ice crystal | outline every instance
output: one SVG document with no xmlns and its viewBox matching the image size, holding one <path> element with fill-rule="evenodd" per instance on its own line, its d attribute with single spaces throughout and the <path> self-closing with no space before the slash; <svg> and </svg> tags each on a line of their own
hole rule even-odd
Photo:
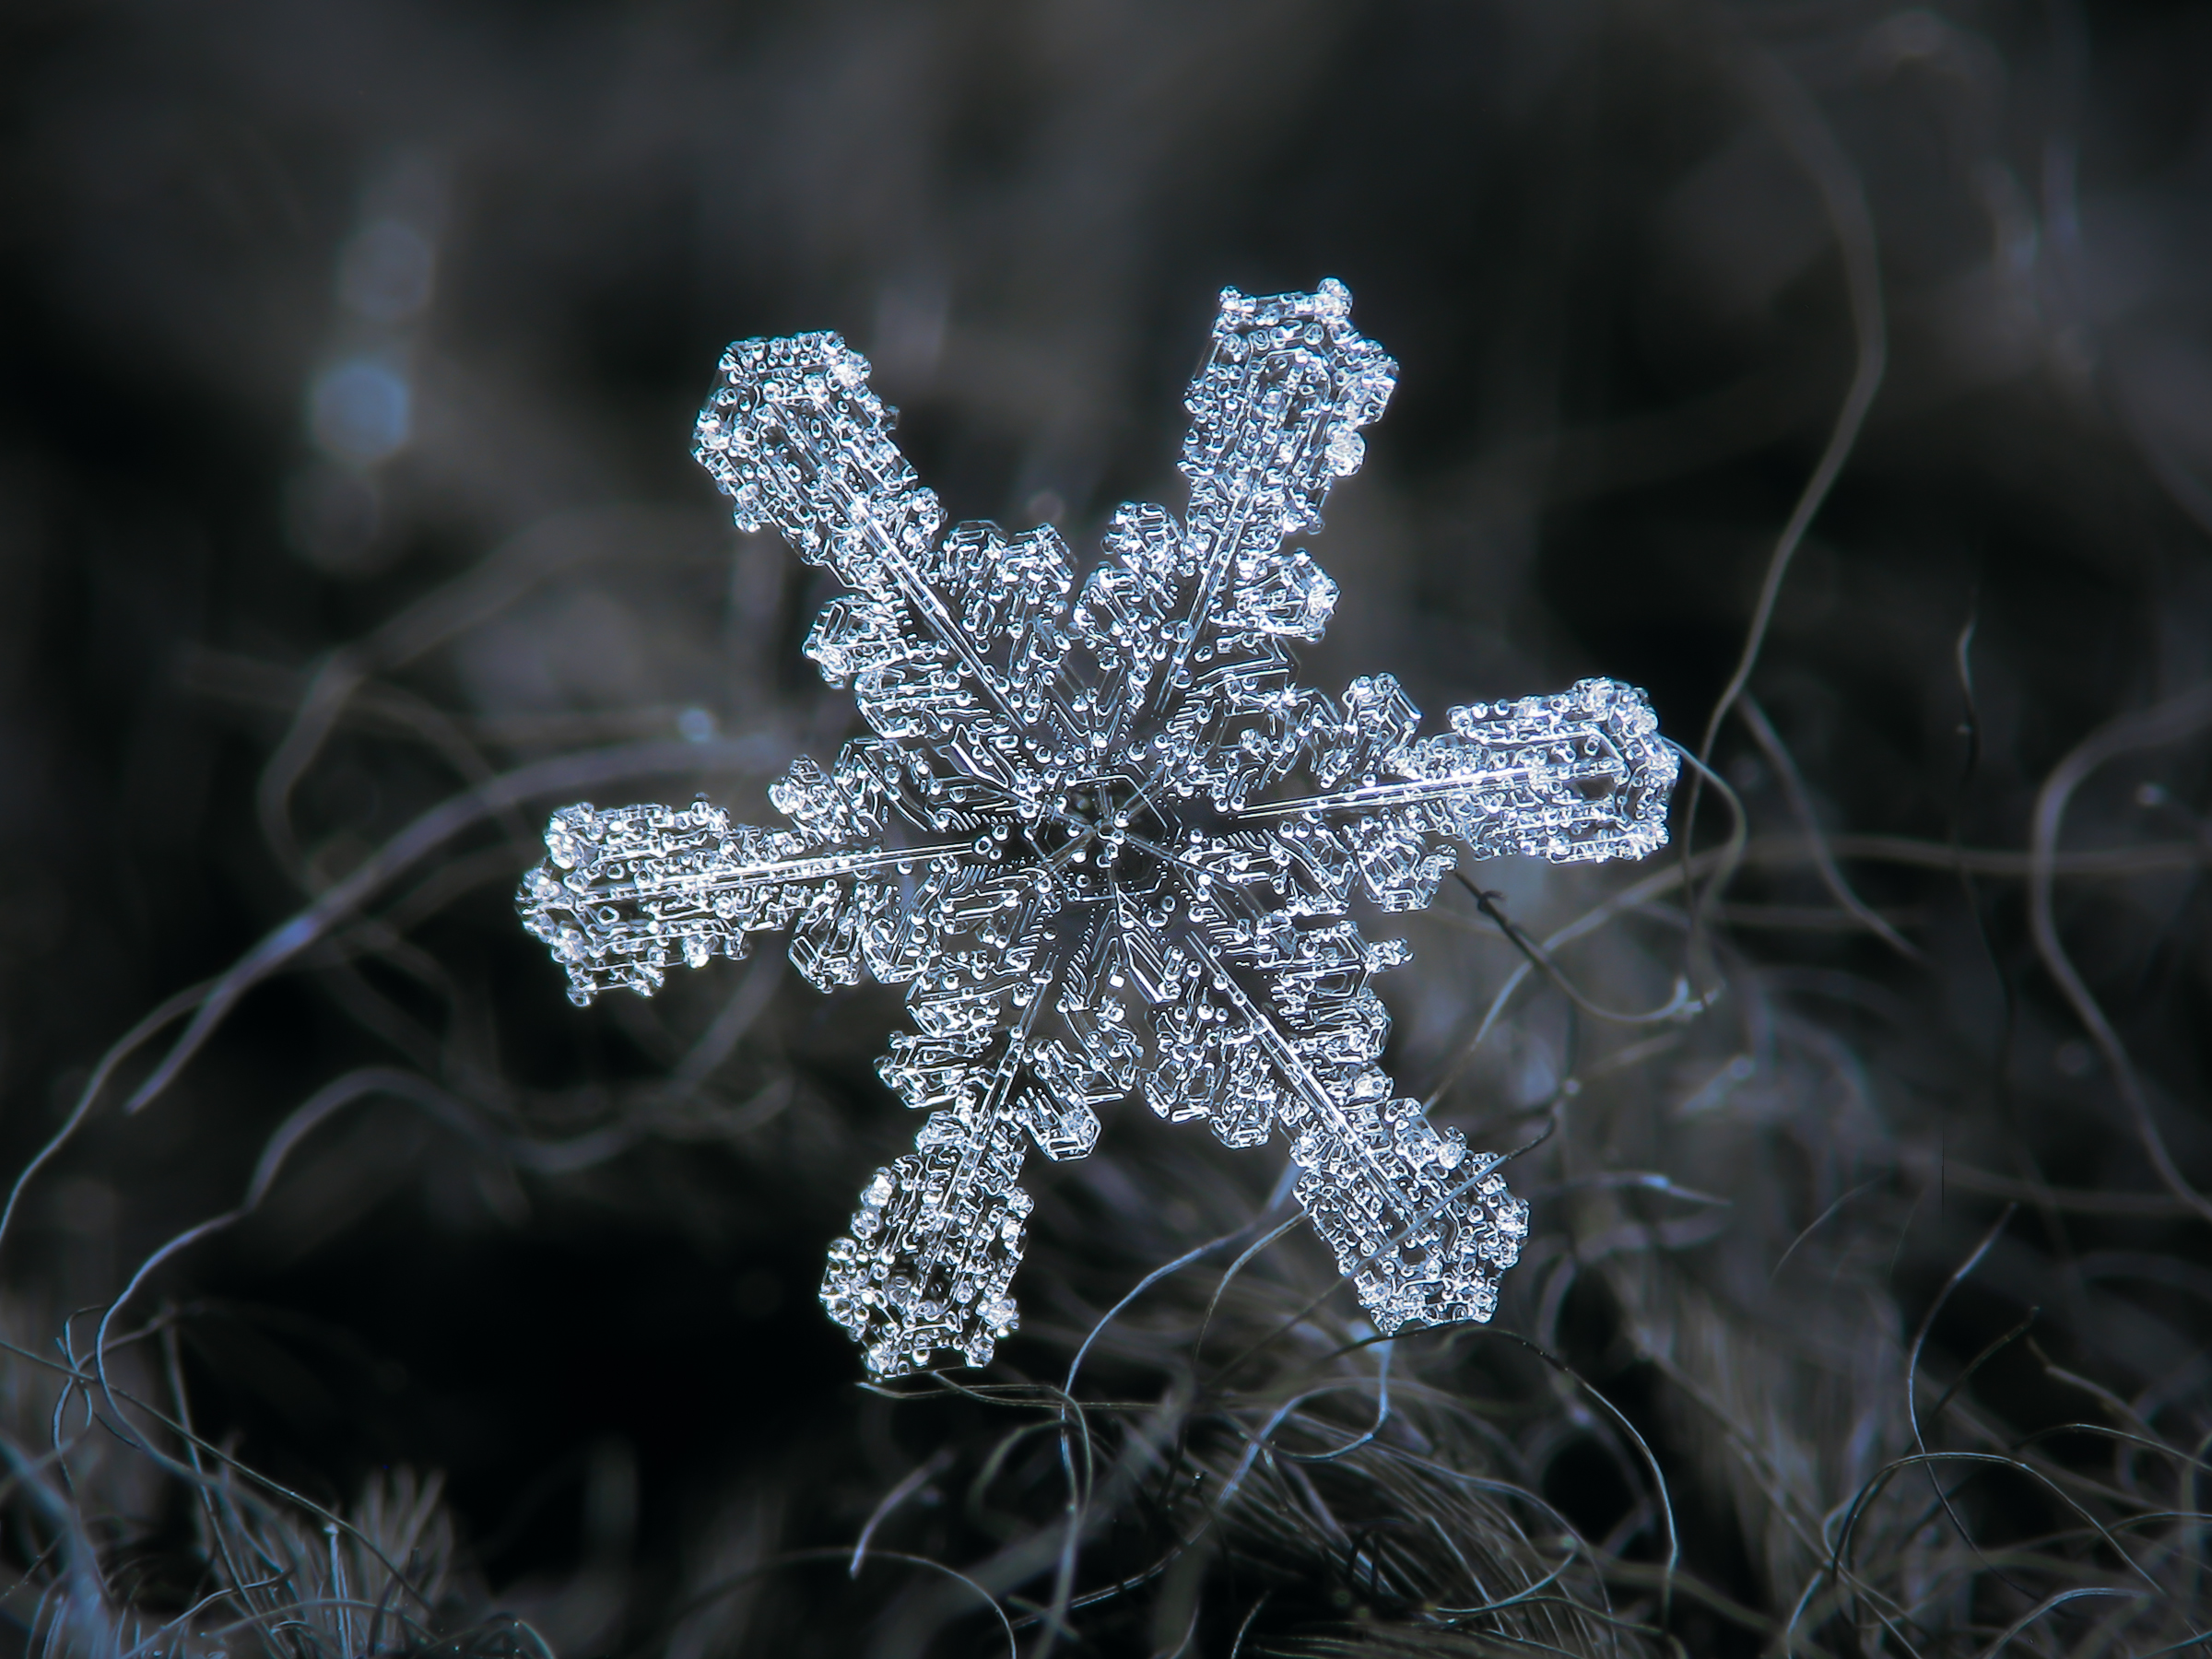
<svg viewBox="0 0 2212 1659">
<path fill-rule="evenodd" d="M 578 1005 L 616 985 L 651 995 L 671 965 L 744 956 L 754 933 L 788 929 L 790 959 L 815 986 L 903 982 L 913 1030 L 892 1035 L 878 1075 L 924 1121 L 914 1150 L 875 1174 L 830 1259 L 820 1299 L 881 1378 L 924 1369 L 941 1349 L 981 1366 L 1018 1322 L 1009 1290 L 1033 1202 L 1017 1182 L 1030 1141 L 1054 1160 L 1089 1153 L 1105 1107 L 1134 1094 L 1167 1120 L 1201 1120 L 1231 1147 L 1288 1137 L 1299 1199 L 1381 1331 L 1491 1316 L 1499 1274 L 1517 1259 L 1528 1209 L 1456 1130 L 1435 1128 L 1376 1064 L 1389 1021 L 1371 978 L 1408 958 L 1402 942 L 1368 943 L 1347 914 L 1357 899 L 1383 912 L 1424 908 L 1461 849 L 1565 862 L 1643 856 L 1662 845 L 1676 764 L 1640 691 L 1591 678 L 1560 694 L 1452 709 L 1447 731 L 1418 738 L 1419 713 L 1389 674 L 1357 678 L 1341 700 L 1294 684 L 1289 642 L 1320 638 L 1337 590 L 1301 547 L 1334 481 L 1353 472 L 1394 383 L 1395 363 L 1349 325 L 1349 293 L 1333 279 L 1314 292 L 1261 299 L 1224 290 L 1206 362 L 1188 392 L 1187 511 L 1126 504 L 1112 516 L 1099 565 L 1078 589 L 1066 546 L 1049 525 L 1009 537 L 985 522 L 953 528 L 888 435 L 893 414 L 869 388 L 867 362 L 830 332 L 733 345 L 698 423 L 696 451 L 748 530 L 770 526 L 851 590 L 823 609 L 804 648 L 832 684 L 851 686 L 868 727 L 827 770 L 802 757 L 769 793 L 788 828 L 741 827 L 712 805 L 560 809 L 518 900 L 528 926 L 566 967 Z"/>
</svg>

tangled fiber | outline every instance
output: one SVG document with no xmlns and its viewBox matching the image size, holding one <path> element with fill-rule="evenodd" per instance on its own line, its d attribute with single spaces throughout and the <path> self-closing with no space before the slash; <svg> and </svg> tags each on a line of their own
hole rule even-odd
<svg viewBox="0 0 2212 1659">
<path fill-rule="evenodd" d="M 0 18 L 10 314 L 0 462 L 0 1653 L 48 1656 L 1212 1655 L 2188 1653 L 2211 1641 L 2212 1209 L 2212 11 L 2188 5 L 1253 0 L 567 5 L 31 0 Z M 1387 981 L 1395 1077 L 1510 1165 L 1535 1221 L 1494 1324 L 1377 1338 L 1277 1183 L 1282 1159 L 1236 1155 L 1124 1104 L 1090 1160 L 1040 1171 L 1019 1333 L 992 1366 L 872 1390 L 811 1293 L 857 1188 L 912 1133 L 871 1070 L 895 995 L 812 993 L 771 953 L 577 1013 L 510 904 L 551 806 L 709 794 L 753 819 L 793 752 L 831 753 L 853 718 L 796 650 L 826 591 L 773 540 L 736 536 L 684 453 L 690 414 L 726 338 L 837 326 L 865 350 L 951 515 L 1061 523 L 1080 552 L 1119 499 L 1174 500 L 1175 399 L 1221 284 L 1268 293 L 1340 275 L 1406 379 L 1317 551 L 1345 593 L 1312 681 L 1387 665 L 1430 710 L 1610 674 L 1651 688 L 1666 730 L 1706 763 L 1681 793 L 1670 853 L 1630 869 L 1466 865 Z"/>
</svg>

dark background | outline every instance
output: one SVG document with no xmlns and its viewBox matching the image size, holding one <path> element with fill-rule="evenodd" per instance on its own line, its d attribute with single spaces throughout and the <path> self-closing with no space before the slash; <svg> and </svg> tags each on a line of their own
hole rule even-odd
<svg viewBox="0 0 2212 1659">
<path fill-rule="evenodd" d="M 2035 1618 L 2027 1639 L 2073 1652 L 2147 1652 L 2212 1620 L 2189 1558 L 2206 1402 L 2212 704 L 2212 10 L 2199 5 L 36 3 L 0 18 L 0 1155 L 21 1169 L 78 1105 L 103 1052 L 173 994 L 222 972 L 440 801 L 516 768 L 624 745 L 700 745 L 697 774 L 594 785 L 609 804 L 699 788 L 753 817 L 789 755 L 830 753 L 853 722 L 796 651 L 829 588 L 771 539 L 737 537 L 688 456 L 689 420 L 729 338 L 833 326 L 870 355 L 902 441 L 953 516 L 1059 522 L 1082 558 L 1116 501 L 1180 499 L 1180 394 L 1224 283 L 1253 293 L 1342 278 L 1404 367 L 1315 555 L 1342 584 L 1321 683 L 1393 670 L 1430 713 L 1601 671 L 1642 685 L 1692 747 L 1735 666 L 1783 528 L 1828 447 L 1848 460 L 1795 557 L 1716 765 L 1770 851 L 1710 898 L 1711 949 L 1686 959 L 1679 892 L 1665 892 L 1562 960 L 1609 1008 L 1662 1005 L 1681 971 L 1722 994 L 1701 1019 L 1629 1027 L 1568 1012 L 1540 980 L 1438 1104 L 1481 1145 L 1559 1129 L 1514 1171 L 1537 1201 L 1498 1327 L 1546 1347 L 1618 1409 L 1524 1351 L 1466 1333 L 1401 1343 L 1388 1431 L 1332 1465 L 1267 1460 L 1209 1531 L 1201 1466 L 1216 1485 L 1313 1371 L 1364 1382 L 1281 1430 L 1371 1423 L 1375 1356 L 1283 1335 L 1326 1263 L 1301 1230 L 1240 1278 L 1195 1362 L 1190 1341 L 1216 1277 L 1173 1281 L 1086 1370 L 1104 1511 L 1060 1646 L 1108 1654 L 1761 1651 L 1816 1579 L 1803 1628 L 1827 1649 L 1971 1653 L 2070 1589 L 2105 1588 Z M 578 790 L 535 795 L 429 850 L 237 1006 L 189 1067 L 141 1112 L 130 1096 L 179 1019 L 122 1059 L 73 1137 L 24 1189 L 7 1240 L 4 1646 L 120 1631 L 123 1646 L 223 1588 L 159 1643 L 529 1645 L 564 1655 L 1004 1652 L 982 1602 L 915 1566 L 806 1552 L 850 1547 L 879 1499 L 923 1470 L 876 1542 L 974 1571 L 1037 1649 L 1067 1491 L 1050 1411 L 857 1386 L 858 1359 L 813 1300 L 821 1248 L 909 1131 L 869 1065 L 896 1013 L 888 992 L 818 996 L 791 973 L 723 965 L 578 1014 L 508 896 L 537 823 Z M 1058 1378 L 1085 1331 L 1148 1270 L 1251 1219 L 1280 1156 L 1245 1159 L 1124 1110 L 1092 1161 L 1040 1172 L 1023 1333 L 994 1382 Z M 1443 1078 L 1516 958 L 1463 890 L 1383 987 L 1399 1023 L 1388 1063 L 1409 1093 Z M 116 1319 L 117 1366 L 143 1397 L 295 1498 L 204 1474 L 180 1440 L 59 1366 L 88 1363 L 97 1312 L 179 1230 L 238 1204 L 270 1136 L 304 1100 L 348 1101 L 301 1141 L 265 1203 L 159 1267 Z M 437 1616 L 406 1632 L 332 1613 L 323 1504 L 376 1531 L 441 1474 L 447 1519 L 427 1522 Z M 2039 795 L 2087 740 L 2057 845 L 2116 851 L 2049 884 L 2052 925 L 2039 939 L 2027 856 Z M 1473 1608 L 1543 1577 L 1491 1566 L 1573 1525 L 1588 1542 L 1542 1632 Z M 1632 878 L 1470 870 L 1540 934 Z M 259 1529 L 301 1620 L 237 1592 L 223 1527 Z M 1660 1595 L 1665 1507 L 1630 1422 L 1665 1473 L 1694 1590 Z M 1867 1496 L 1857 1565 L 1839 1590 L 1818 1518 Z M 1880 1470 L 1922 1443 L 2018 1461 Z M 1864 429 L 1837 437 L 1853 375 L 1882 369 Z M 1559 1507 L 1433 1484 L 1430 1463 Z M 1347 1295 L 1312 1328 L 1359 1336 Z"/>
</svg>

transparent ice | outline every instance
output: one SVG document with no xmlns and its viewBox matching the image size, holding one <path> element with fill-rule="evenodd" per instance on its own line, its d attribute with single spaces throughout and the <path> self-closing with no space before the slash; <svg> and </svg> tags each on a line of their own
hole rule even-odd
<svg viewBox="0 0 2212 1659">
<path fill-rule="evenodd" d="M 1187 511 L 1125 504 L 1111 519 L 1099 565 L 1078 587 L 1066 546 L 1049 525 L 1009 537 L 987 522 L 953 527 L 888 435 L 893 414 L 868 387 L 868 363 L 831 332 L 737 343 L 725 353 L 694 448 L 748 530 L 770 526 L 850 590 L 822 610 L 804 648 L 832 684 L 851 686 L 872 735 L 848 742 L 829 769 L 801 757 L 769 794 L 788 827 L 742 827 L 713 806 L 562 808 L 517 899 L 527 925 L 566 967 L 579 1006 L 611 986 L 652 994 L 671 965 L 745 956 L 754 933 L 788 931 L 790 959 L 815 986 L 905 983 L 912 1030 L 892 1035 L 878 1075 L 924 1120 L 913 1151 L 876 1173 L 830 1257 L 820 1299 L 881 1379 L 924 1369 L 941 1350 L 981 1366 L 1018 1322 L 1009 1290 L 1033 1202 L 1017 1182 L 1030 1143 L 1054 1160 L 1088 1155 L 1106 1107 L 1133 1094 L 1167 1120 L 1201 1120 L 1229 1147 L 1256 1147 L 1280 1131 L 1300 1172 L 1295 1193 L 1380 1331 L 1488 1317 L 1527 1230 L 1527 1207 L 1455 1130 L 1434 1128 L 1377 1064 L 1389 1019 L 1371 980 L 1409 956 L 1402 941 L 1367 942 L 1347 912 L 1424 908 L 1461 850 L 1571 862 L 1644 856 L 1662 845 L 1677 764 L 1639 690 L 1591 678 L 1560 694 L 1451 709 L 1446 731 L 1417 737 L 1421 716 L 1389 674 L 1356 678 L 1340 699 L 1295 684 L 1289 645 L 1321 637 L 1337 590 L 1302 547 L 1334 480 L 1354 472 L 1395 382 L 1395 363 L 1350 326 L 1348 291 L 1332 279 L 1309 295 L 1222 295 L 1207 360 L 1188 392 Z"/>
</svg>

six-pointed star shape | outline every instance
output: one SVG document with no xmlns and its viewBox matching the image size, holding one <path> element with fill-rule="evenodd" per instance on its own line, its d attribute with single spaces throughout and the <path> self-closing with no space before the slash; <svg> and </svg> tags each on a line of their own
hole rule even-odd
<svg viewBox="0 0 2212 1659">
<path fill-rule="evenodd" d="M 1066 546 L 1049 525 L 1008 538 L 989 523 L 942 531 L 942 511 L 893 443 L 865 361 L 832 333 L 740 342 L 726 352 L 695 446 L 747 530 L 769 524 L 851 590 L 823 609 L 805 647 L 832 684 L 850 684 L 873 735 L 848 743 L 828 772 L 802 757 L 769 794 L 790 828 L 743 828 L 711 806 L 561 809 L 518 900 L 527 924 L 566 966 L 579 1005 L 612 985 L 651 994 L 671 963 L 745 955 L 752 933 L 789 929 L 791 959 L 816 986 L 904 982 L 913 1030 L 894 1035 L 878 1074 L 924 1120 L 914 1151 L 877 1172 L 830 1258 L 820 1298 L 880 1379 L 925 1368 L 941 1348 L 981 1366 L 1017 1322 L 1008 1290 L 1032 1202 L 1017 1182 L 1029 1142 L 1054 1159 L 1083 1158 L 1097 1141 L 1100 1107 L 1135 1094 L 1165 1119 L 1200 1119 L 1232 1147 L 1288 1136 L 1300 1201 L 1381 1331 L 1491 1316 L 1498 1274 L 1516 1260 L 1528 1210 L 1455 1130 L 1436 1130 L 1376 1063 L 1389 1023 L 1371 977 L 1407 959 L 1402 942 L 1367 943 L 1347 913 L 1357 897 L 1384 912 L 1426 907 L 1456 854 L 1531 853 L 1559 862 L 1643 856 L 1662 845 L 1676 763 L 1639 691 L 1594 678 L 1559 695 L 1452 709 L 1447 732 L 1417 739 L 1419 714 L 1389 675 L 1356 679 L 1341 700 L 1294 685 L 1287 641 L 1320 638 L 1337 590 L 1292 537 L 1312 532 L 1333 480 L 1356 471 L 1396 366 L 1349 325 L 1349 293 L 1333 279 L 1310 295 L 1222 296 L 1207 360 L 1188 393 L 1187 511 L 1128 504 L 1112 516 L 1099 565 L 1077 592 Z"/>
</svg>

